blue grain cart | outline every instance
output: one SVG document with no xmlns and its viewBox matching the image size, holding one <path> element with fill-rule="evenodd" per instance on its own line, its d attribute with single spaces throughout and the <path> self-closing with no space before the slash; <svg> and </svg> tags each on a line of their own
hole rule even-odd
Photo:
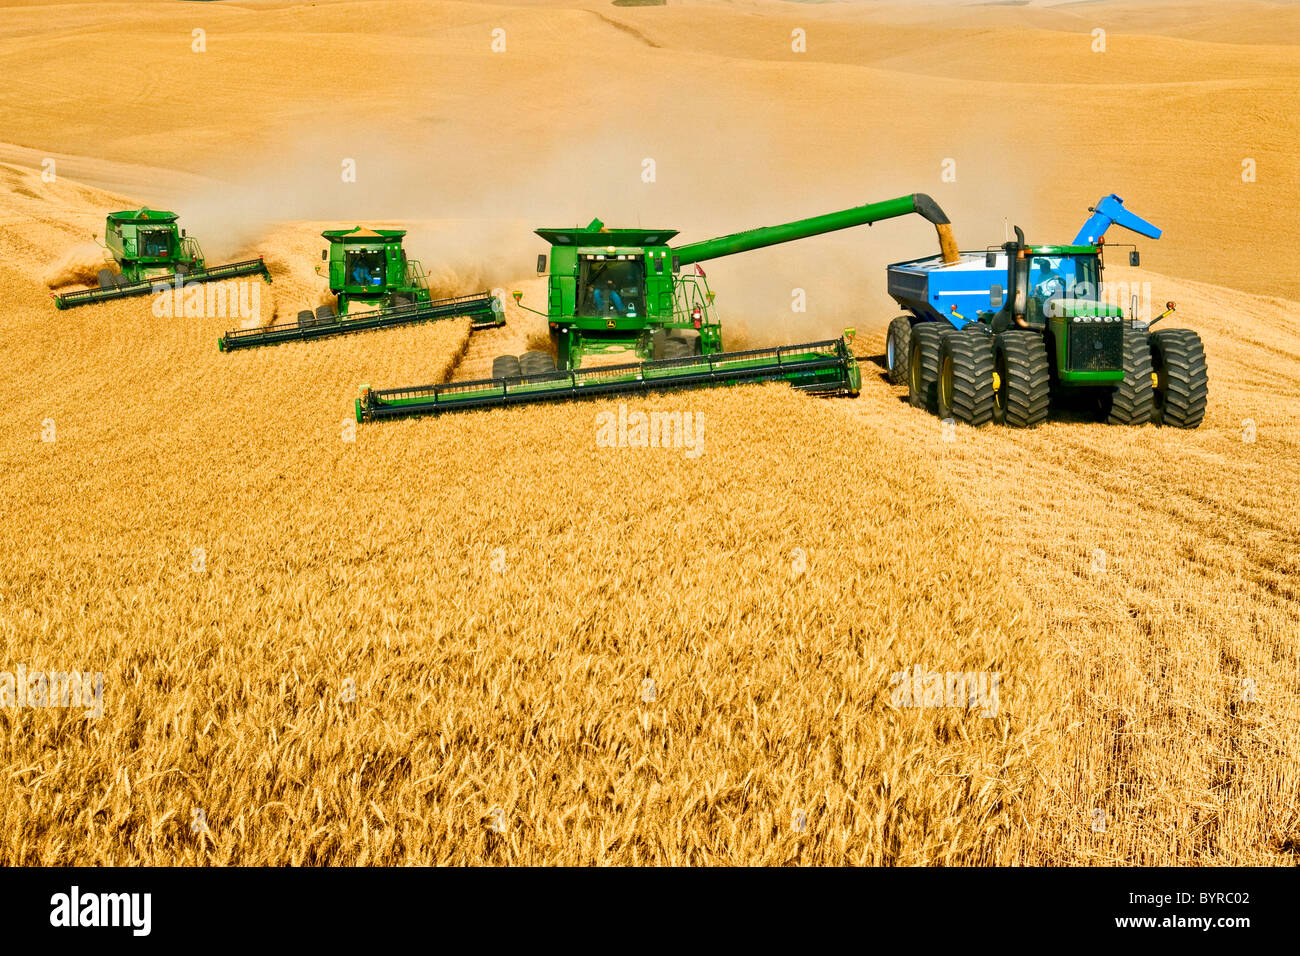
<svg viewBox="0 0 1300 956">
<path fill-rule="evenodd" d="M 1159 238 L 1162 231 L 1124 208 L 1122 199 L 1112 194 L 1100 200 L 1071 244 L 1031 246 L 1017 226 L 1014 240 L 978 251 L 965 251 L 951 264 L 938 255 L 888 266 L 888 292 L 907 312 L 892 321 L 887 335 L 886 360 L 891 382 L 908 385 L 911 404 L 976 426 L 992 421 L 1020 428 L 1044 422 L 1053 403 L 1082 404 L 1110 423 L 1139 425 L 1149 422 L 1188 428 L 1199 426 L 1207 403 L 1208 379 L 1203 344 L 1192 330 L 1149 328 L 1173 312 L 1173 302 L 1149 324 L 1105 301 L 1102 292 L 1104 233 L 1114 223 L 1150 238 Z M 1130 266 L 1140 264 L 1136 248 L 1129 255 Z"/>
</svg>

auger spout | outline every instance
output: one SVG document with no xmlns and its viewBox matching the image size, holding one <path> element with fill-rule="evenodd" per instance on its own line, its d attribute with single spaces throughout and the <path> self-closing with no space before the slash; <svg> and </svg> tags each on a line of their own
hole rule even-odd
<svg viewBox="0 0 1300 956">
<path fill-rule="evenodd" d="M 690 264 L 906 215 L 918 214 L 936 226 L 944 264 L 953 264 L 959 261 L 959 254 L 948 217 L 934 200 L 926 194 L 913 194 L 881 202 L 869 204 L 774 226 L 762 227 L 685 245 L 675 248 L 673 254 L 680 264 Z"/>
</svg>

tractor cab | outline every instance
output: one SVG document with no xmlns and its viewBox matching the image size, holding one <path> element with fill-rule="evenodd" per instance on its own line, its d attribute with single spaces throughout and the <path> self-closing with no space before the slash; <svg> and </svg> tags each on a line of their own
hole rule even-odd
<svg viewBox="0 0 1300 956">
<path fill-rule="evenodd" d="M 1115 384 L 1124 380 L 1123 310 L 1104 301 L 1100 290 L 1100 245 L 1029 246 L 1023 243 L 1023 234 L 1017 229 L 1017 240 L 1005 245 L 1008 264 L 1008 288 L 1014 291 L 992 323 L 996 331 L 1017 326 L 1041 331 L 1045 335 L 1056 379 L 1064 385 Z"/>
<path fill-rule="evenodd" d="M 1090 316 L 1118 314 L 1119 310 L 1101 304 L 1099 251 L 1097 247 L 1044 246 L 1027 248 L 1023 251 L 1028 262 L 1026 318 L 1031 325 L 1043 326 L 1053 317 Z"/>
</svg>

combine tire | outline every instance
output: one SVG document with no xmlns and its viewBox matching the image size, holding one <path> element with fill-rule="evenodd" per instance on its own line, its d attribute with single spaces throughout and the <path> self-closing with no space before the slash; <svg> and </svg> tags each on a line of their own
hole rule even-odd
<svg viewBox="0 0 1300 956">
<path fill-rule="evenodd" d="M 691 343 L 683 339 L 670 337 L 663 343 L 661 353 L 662 359 L 678 359 L 691 357 L 693 353 L 693 347 Z"/>
<path fill-rule="evenodd" d="M 114 273 L 108 269 L 100 269 L 97 275 L 99 289 L 103 290 L 115 288 L 116 284 L 116 279 Z"/>
<path fill-rule="evenodd" d="M 921 322 L 912 328 L 909 346 L 908 364 L 909 401 L 912 406 L 934 411 L 937 403 L 937 384 L 940 348 L 946 331 L 938 322 Z"/>
<path fill-rule="evenodd" d="M 522 375 L 520 359 L 513 355 L 501 355 L 494 359 L 492 365 L 492 378 L 496 379 L 507 378 L 516 378 Z"/>
<path fill-rule="evenodd" d="M 556 372 L 555 359 L 547 352 L 535 350 L 530 350 L 523 353 L 519 359 L 522 374 L 526 376 L 540 375 Z"/>
<path fill-rule="evenodd" d="M 1124 381 L 1103 394 L 1102 404 L 1106 423 L 1120 425 L 1142 425 L 1151 421 L 1154 408 L 1154 391 L 1152 387 L 1152 357 L 1146 333 L 1126 326 L 1123 335 L 1123 359 Z"/>
<path fill-rule="evenodd" d="M 942 418 L 951 417 L 966 424 L 978 426 L 988 423 L 993 417 L 994 393 L 994 352 L 992 336 L 981 327 L 952 332 L 943 339 L 940 350 L 940 360 L 937 387 L 937 414 Z"/>
<path fill-rule="evenodd" d="M 1152 333 L 1149 338 L 1150 354 L 1154 378 L 1152 420 L 1161 425 L 1183 428 L 1195 428 L 1203 421 L 1208 396 L 1208 373 L 1203 345 L 1197 333 L 1187 329 L 1170 329 Z"/>
<path fill-rule="evenodd" d="M 899 316 L 891 321 L 888 329 L 886 345 L 886 363 L 889 383 L 896 385 L 907 384 L 908 378 L 909 356 L 912 332 L 912 325 L 908 316 Z"/>
<path fill-rule="evenodd" d="M 332 305 L 324 304 L 316 308 L 315 315 L 317 324 L 330 324 L 338 321 Z"/>
<path fill-rule="evenodd" d="M 702 338 L 699 332 L 682 332 L 670 337 L 685 344 L 686 348 L 685 354 L 689 356 L 697 356 L 702 354 Z"/>
<path fill-rule="evenodd" d="M 1047 417 L 1050 404 L 1050 371 L 1044 337 L 1032 331 L 1008 330 L 994 337 L 994 398 L 993 417 L 996 422 L 1014 427 L 1031 427 L 1044 421 Z"/>
<path fill-rule="evenodd" d="M 315 315 L 310 309 L 299 310 L 298 317 L 298 324 L 300 328 L 307 328 L 312 327 L 316 324 Z"/>
</svg>

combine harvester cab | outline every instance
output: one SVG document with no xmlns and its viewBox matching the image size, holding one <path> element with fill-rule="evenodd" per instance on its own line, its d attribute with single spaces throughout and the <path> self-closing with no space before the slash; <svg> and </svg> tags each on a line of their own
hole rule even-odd
<svg viewBox="0 0 1300 956">
<path fill-rule="evenodd" d="M 406 231 L 357 227 L 346 230 L 327 230 L 321 234 L 329 244 L 321 254 L 336 304 L 300 311 L 296 321 L 226 332 L 218 341 L 219 351 L 312 339 L 440 319 L 460 317 L 471 317 L 475 329 L 504 325 L 504 313 L 498 300 L 488 292 L 435 300 L 431 298 L 426 277 L 419 261 L 408 258 L 402 244 Z"/>
<path fill-rule="evenodd" d="M 625 393 L 787 380 L 794 387 L 815 393 L 857 395 L 861 371 L 844 338 L 730 353 L 722 351 L 721 328 L 701 262 L 899 216 L 919 214 L 936 226 L 943 260 L 957 261 L 957 250 L 946 215 L 927 195 L 916 194 L 770 227 L 765 227 L 677 247 L 669 246 L 676 229 L 609 229 L 597 218 L 584 228 L 539 229 L 536 233 L 550 244 L 547 312 L 535 312 L 546 319 L 555 352 L 533 351 L 496 358 L 491 379 L 384 391 L 364 386 L 355 407 L 358 420 Z M 627 356 L 625 364 L 592 366 L 591 359 Z M 538 273 L 547 274 L 548 256 L 538 259 Z"/>
<path fill-rule="evenodd" d="M 1174 311 L 1174 303 L 1149 323 L 1138 317 L 1136 295 L 1131 315 L 1105 300 L 1102 288 L 1104 233 L 1114 223 L 1150 238 L 1160 238 L 1161 231 L 1124 208 L 1120 197 L 1110 194 L 1090 210 L 1093 214 L 1069 245 L 1029 245 L 1018 226 L 1015 240 L 977 252 L 962 252 L 955 264 L 932 257 L 888 266 L 888 292 L 908 313 L 892 320 L 887 337 L 886 357 L 891 382 L 908 385 L 910 404 L 971 425 L 995 422 L 1023 428 L 1045 421 L 1053 404 L 1080 406 L 1113 425 L 1155 423 L 1188 428 L 1201 424 L 1207 400 L 1208 378 L 1203 347 L 1195 331 L 1179 329 L 1149 330 Z M 1140 264 L 1135 248 L 1129 254 L 1130 266 Z"/>
<path fill-rule="evenodd" d="M 269 272 L 261 258 L 208 267 L 198 243 L 177 226 L 177 213 L 144 208 L 113 213 L 107 216 L 104 243 L 111 261 L 119 271 L 106 267 L 98 272 L 98 288 L 75 291 L 54 296 L 56 307 L 62 309 L 148 294 L 182 282 L 186 284 L 220 281 L 251 275 L 259 275 L 267 282 L 272 281 Z"/>
</svg>

